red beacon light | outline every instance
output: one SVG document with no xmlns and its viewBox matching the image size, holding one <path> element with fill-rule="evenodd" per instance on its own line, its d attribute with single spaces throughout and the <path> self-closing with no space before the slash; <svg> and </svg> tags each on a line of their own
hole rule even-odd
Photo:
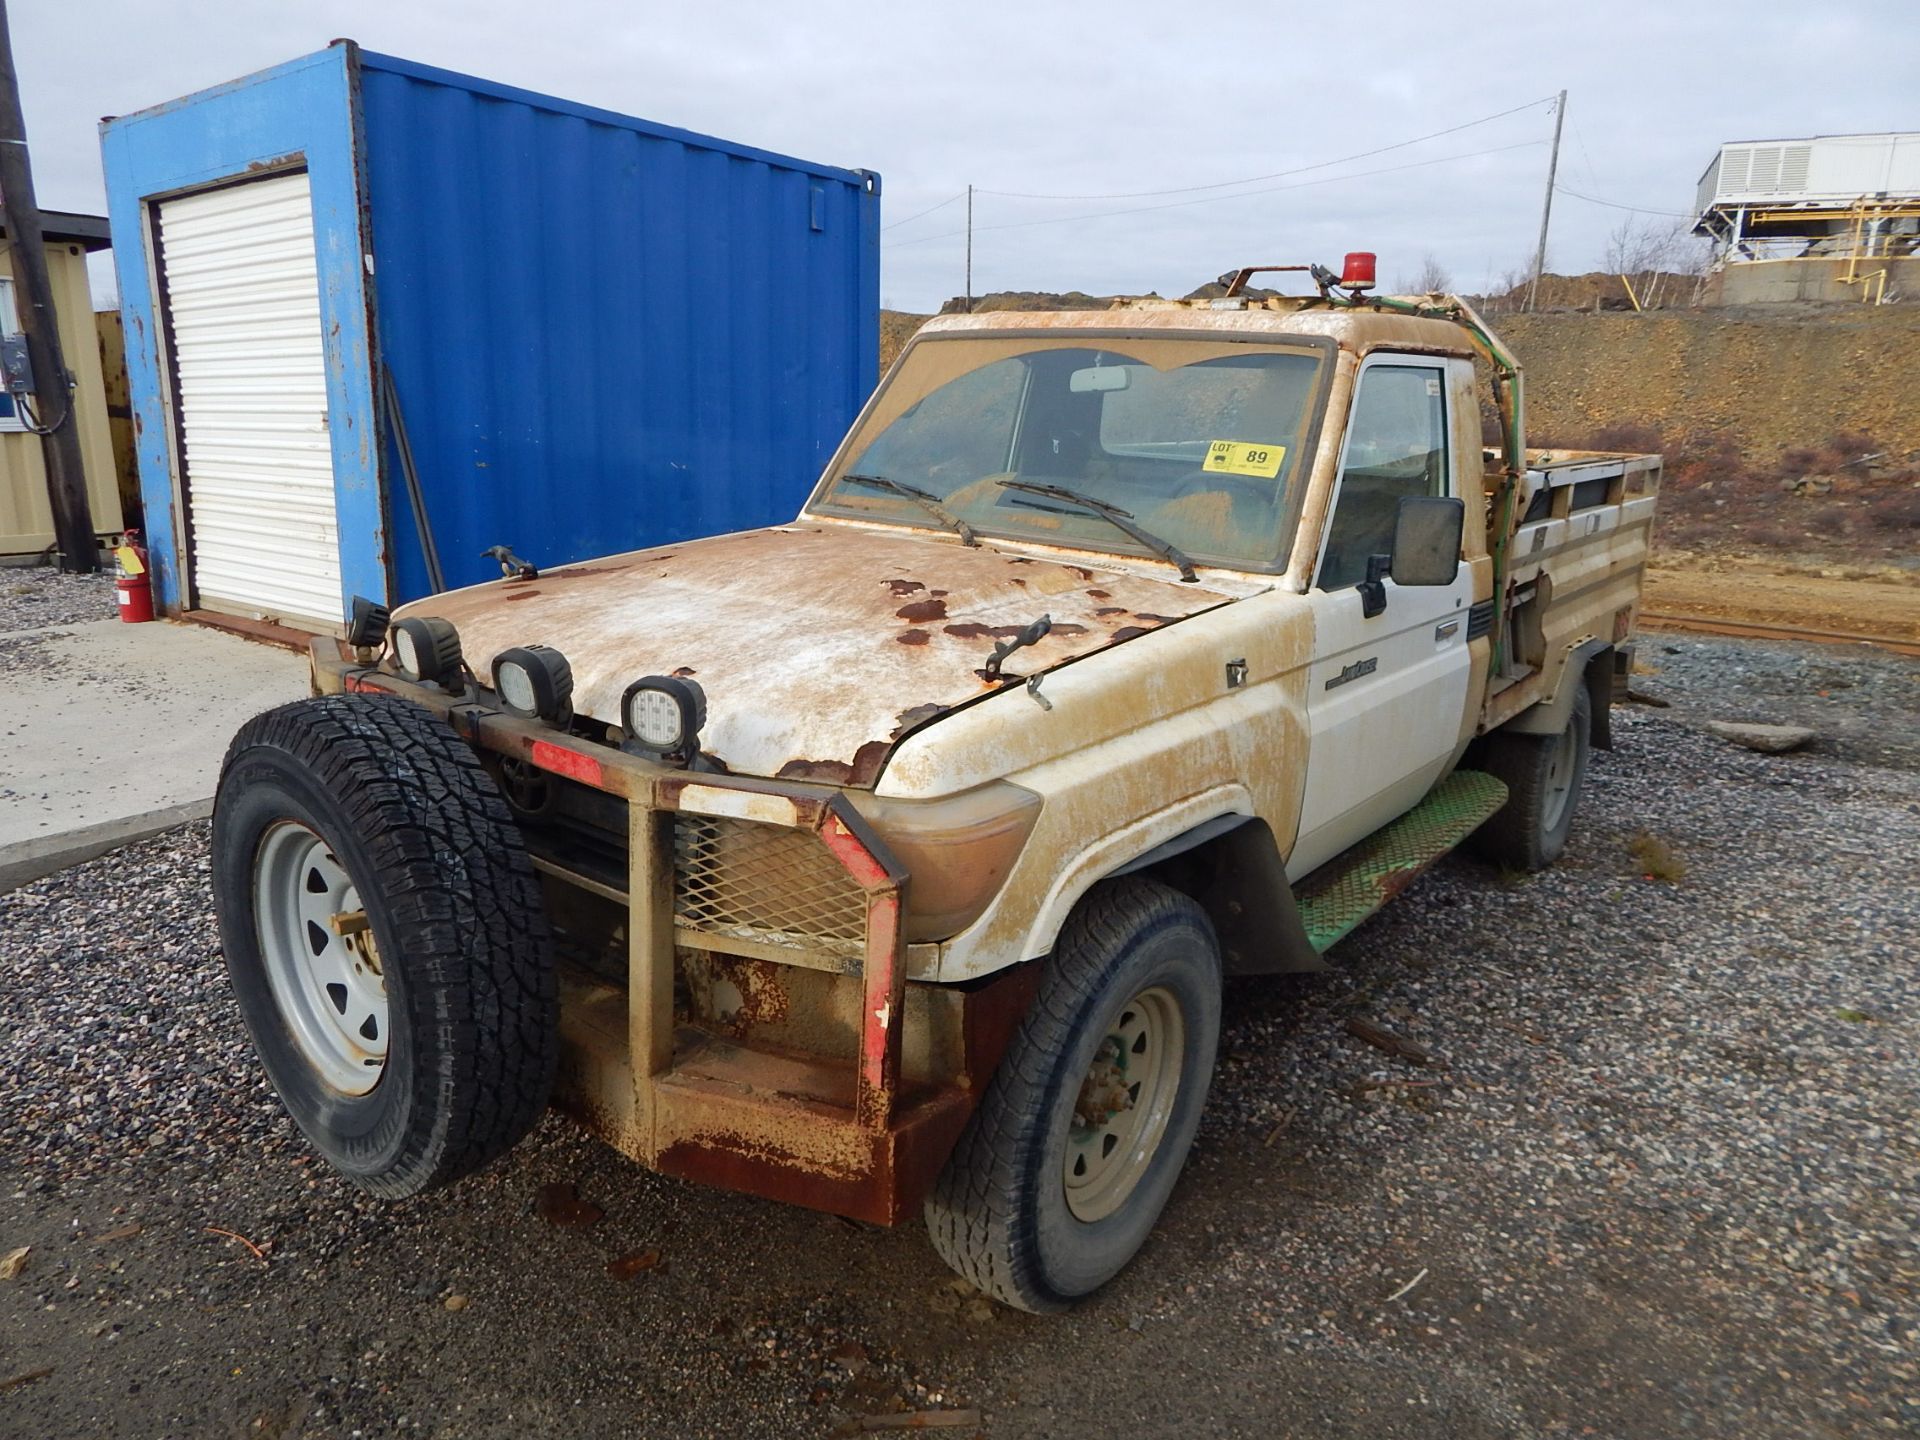
<svg viewBox="0 0 1920 1440">
<path fill-rule="evenodd" d="M 1371 252 L 1350 252 L 1345 256 L 1340 283 L 1345 289 L 1364 290 L 1374 288 L 1376 281 L 1376 255 Z"/>
</svg>

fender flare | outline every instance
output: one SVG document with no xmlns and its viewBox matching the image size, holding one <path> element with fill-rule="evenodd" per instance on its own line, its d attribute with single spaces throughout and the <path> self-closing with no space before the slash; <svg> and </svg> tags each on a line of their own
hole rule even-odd
<svg viewBox="0 0 1920 1440">
<path fill-rule="evenodd" d="M 1311 944 L 1271 828 L 1260 818 L 1232 811 L 1201 822 L 1110 871 L 1102 881 L 1147 871 L 1192 897 L 1207 911 L 1220 943 L 1226 973 L 1235 975 L 1312 972 L 1330 968 Z"/>
<path fill-rule="evenodd" d="M 1592 688 L 1588 672 L 1594 659 L 1613 648 L 1610 642 L 1593 636 L 1572 645 L 1560 674 L 1555 694 L 1522 711 L 1500 728 L 1509 732 L 1538 735 L 1557 735 L 1565 729 L 1572 711 L 1576 693 L 1583 686 Z M 1594 693 L 1597 715 L 1602 713 L 1611 693 L 1610 685 Z"/>
<path fill-rule="evenodd" d="M 1255 814 L 1253 798 L 1243 785 L 1229 783 L 1185 797 L 1083 851 L 1060 870 L 1028 925 L 1020 953 L 1028 961 L 1048 956 L 1069 913 L 1097 885 L 1131 874 L 1148 873 L 1194 897 L 1207 911 L 1221 940 L 1223 956 L 1230 974 L 1327 969 L 1309 943 L 1272 828 Z M 964 964 L 952 978 L 970 978 L 981 971 Z"/>
</svg>

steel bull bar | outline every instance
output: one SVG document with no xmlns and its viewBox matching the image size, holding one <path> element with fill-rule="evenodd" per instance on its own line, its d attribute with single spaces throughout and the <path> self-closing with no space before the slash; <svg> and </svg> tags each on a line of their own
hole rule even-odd
<svg viewBox="0 0 1920 1440">
<path fill-rule="evenodd" d="M 571 881 L 627 908 L 626 985 L 561 964 L 561 1059 L 554 1103 L 618 1150 L 660 1172 L 888 1225 L 914 1212 L 939 1171 L 1036 990 L 1038 965 L 1022 965 L 967 988 L 915 984 L 912 1000 L 924 1025 L 955 1036 L 951 1062 L 902 1085 L 902 1050 L 909 1002 L 904 921 L 908 875 L 843 796 L 831 788 L 683 771 L 555 731 L 358 661 L 342 642 L 321 636 L 310 647 L 316 693 L 390 693 L 438 714 L 473 747 L 625 801 L 629 834 L 625 892 L 577 874 L 535 850 L 535 865 L 560 884 Z M 859 985 L 860 1015 L 853 1058 L 748 1041 L 675 1017 L 677 953 L 692 948 L 741 959 L 781 976 L 793 965 L 840 971 Z M 774 838 L 793 855 L 812 845 L 847 903 L 836 956 L 804 956 L 783 947 L 712 895 L 675 894 L 689 872 L 685 836 L 713 837 L 717 827 L 746 827 L 741 834 Z"/>
</svg>

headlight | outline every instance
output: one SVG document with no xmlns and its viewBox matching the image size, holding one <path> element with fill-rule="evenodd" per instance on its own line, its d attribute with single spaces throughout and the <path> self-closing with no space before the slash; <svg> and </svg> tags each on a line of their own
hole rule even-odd
<svg viewBox="0 0 1920 1440">
<path fill-rule="evenodd" d="M 420 617 L 401 620 L 393 624 L 393 640 L 396 660 L 402 676 L 409 680 L 428 683 L 458 680 L 462 664 L 459 638 L 451 622 L 435 617 Z"/>
<path fill-rule="evenodd" d="M 622 722 L 628 745 L 658 758 L 690 759 L 697 749 L 698 733 L 705 720 L 705 697 L 699 686 L 690 680 L 671 676 L 649 676 L 633 683 L 624 694 L 621 707 Z"/>
<path fill-rule="evenodd" d="M 569 663 L 559 651 L 543 644 L 512 648 L 501 653 L 493 663 L 494 687 L 501 703 L 508 711 L 523 718 L 544 720 L 550 723 L 563 723 L 570 708 L 573 680 Z"/>
<path fill-rule="evenodd" d="M 997 781 L 938 800 L 889 799 L 851 790 L 845 794 L 912 878 L 907 892 L 906 939 L 912 941 L 948 939 L 976 921 L 1003 886 L 1043 807 L 1040 795 L 1007 781 Z"/>
</svg>

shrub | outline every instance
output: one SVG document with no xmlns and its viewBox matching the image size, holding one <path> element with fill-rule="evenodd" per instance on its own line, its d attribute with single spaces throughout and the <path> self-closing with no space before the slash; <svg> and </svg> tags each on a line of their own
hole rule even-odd
<svg viewBox="0 0 1920 1440">
<path fill-rule="evenodd" d="M 1871 436 L 1858 432 L 1842 432 L 1829 438 L 1822 448 L 1835 457 L 1841 463 L 1874 453 L 1880 449 Z"/>
<path fill-rule="evenodd" d="M 1754 479 L 1732 439 L 1720 432 L 1697 430 L 1685 433 L 1667 453 L 1667 476 L 1682 487 L 1691 487 L 1712 482 L 1716 487 Z"/>
<path fill-rule="evenodd" d="M 1896 532 L 1920 528 L 1920 489 L 1908 489 L 1881 496 L 1869 502 L 1866 508 L 1869 522 L 1877 529 Z"/>
<path fill-rule="evenodd" d="M 1796 478 L 1815 473 L 1821 468 L 1819 451 L 1806 447 L 1792 447 L 1783 452 L 1777 467 L 1777 473 L 1784 478 Z"/>
<path fill-rule="evenodd" d="M 1580 448 L 1608 451 L 1636 453 L 1664 453 L 1668 447 L 1666 439 L 1657 428 L 1631 423 L 1621 423 L 1602 427 L 1593 433 L 1590 443 Z"/>
<path fill-rule="evenodd" d="M 1646 879 L 1672 884 L 1680 881 L 1687 873 L 1687 865 L 1676 854 L 1667 842 L 1643 829 L 1631 838 L 1627 847 Z"/>
</svg>

